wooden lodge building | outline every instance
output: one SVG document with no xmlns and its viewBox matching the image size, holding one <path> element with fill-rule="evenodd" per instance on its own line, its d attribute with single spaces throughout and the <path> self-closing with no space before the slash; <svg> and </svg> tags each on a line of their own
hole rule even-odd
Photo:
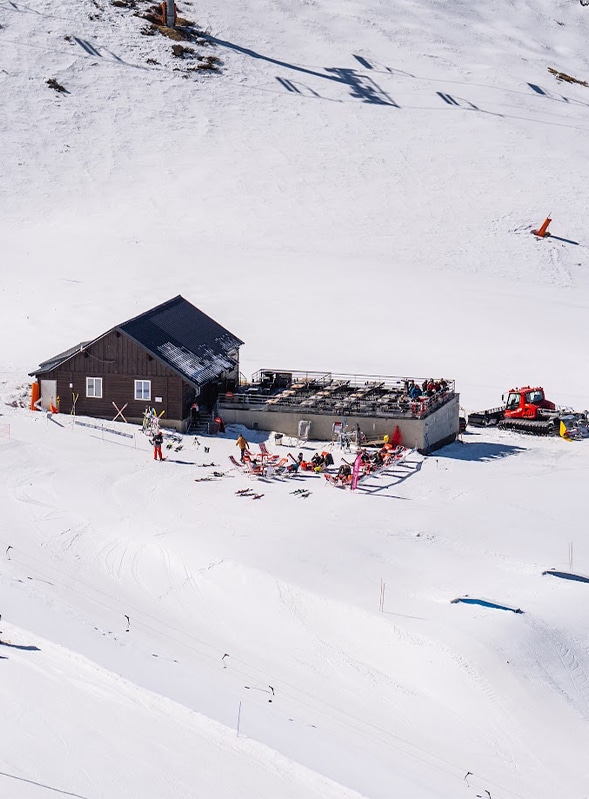
<svg viewBox="0 0 589 799">
<path fill-rule="evenodd" d="M 61 413 L 141 423 L 146 406 L 155 409 L 165 427 L 202 432 L 195 424 L 193 405 L 198 403 L 200 422 L 208 429 L 214 415 L 218 413 L 226 424 L 235 424 L 301 439 L 301 429 L 310 440 L 329 440 L 339 427 L 354 432 L 368 440 L 378 440 L 398 428 L 405 444 L 427 453 L 454 440 L 459 430 L 459 398 L 452 380 L 443 380 L 437 389 L 411 401 L 408 395 L 410 385 L 422 381 L 399 377 L 380 377 L 265 369 L 253 376 L 251 382 L 240 381 L 239 349 L 243 342 L 180 295 L 46 361 L 30 374 L 35 378 L 31 403 L 48 411 L 55 406 Z"/>
<path fill-rule="evenodd" d="M 159 414 L 163 411 L 162 422 L 165 426 L 185 430 L 191 417 L 191 407 L 195 401 L 201 407 L 212 408 L 219 392 L 233 391 L 239 382 L 239 349 L 243 342 L 180 295 L 115 327 L 92 340 L 84 342 L 42 363 L 30 375 L 37 379 L 33 387 L 33 397 L 38 397 L 40 406 L 47 410 L 54 406 L 61 412 L 113 420 L 120 409 L 128 422 L 141 423 L 146 406 L 151 406 Z"/>
</svg>

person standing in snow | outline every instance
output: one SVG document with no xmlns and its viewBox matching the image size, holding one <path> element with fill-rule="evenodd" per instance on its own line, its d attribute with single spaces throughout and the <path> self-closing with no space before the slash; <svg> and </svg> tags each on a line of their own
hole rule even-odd
<svg viewBox="0 0 589 799">
<path fill-rule="evenodd" d="M 154 435 L 152 440 L 154 447 L 154 460 L 157 460 L 159 456 L 159 461 L 163 460 L 162 451 L 163 435 L 160 429 Z"/>
<path fill-rule="evenodd" d="M 246 450 L 250 451 L 249 450 L 249 445 L 247 441 L 244 436 L 240 434 L 236 442 L 236 446 L 240 447 L 240 459 L 242 463 L 244 460 Z"/>
</svg>

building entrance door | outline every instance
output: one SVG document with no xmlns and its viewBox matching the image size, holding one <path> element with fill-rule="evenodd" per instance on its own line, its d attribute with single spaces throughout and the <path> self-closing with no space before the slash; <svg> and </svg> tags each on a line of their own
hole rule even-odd
<svg viewBox="0 0 589 799">
<path fill-rule="evenodd" d="M 45 380 L 41 379 L 40 384 L 41 385 L 40 392 L 41 405 L 44 410 L 49 410 L 51 405 L 56 405 L 57 384 L 57 380 Z"/>
</svg>

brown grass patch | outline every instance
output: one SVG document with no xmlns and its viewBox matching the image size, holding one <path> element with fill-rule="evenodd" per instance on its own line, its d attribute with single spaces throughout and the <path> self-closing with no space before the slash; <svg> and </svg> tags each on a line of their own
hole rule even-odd
<svg viewBox="0 0 589 799">
<path fill-rule="evenodd" d="M 175 57 L 179 58 L 183 58 L 187 56 L 190 57 L 195 54 L 195 50 L 193 48 L 182 46 L 184 45 L 176 44 L 172 46 L 172 52 Z"/>
<path fill-rule="evenodd" d="M 197 71 L 219 71 L 222 62 L 220 58 L 216 56 L 206 56 L 198 55 L 197 58 L 198 62 L 195 66 L 188 67 L 188 71 L 196 72 Z"/>
<path fill-rule="evenodd" d="M 556 70 L 548 66 L 548 71 L 555 76 L 558 81 L 566 82 L 572 84 L 577 84 L 582 86 L 589 87 L 589 83 L 587 81 L 583 81 L 573 77 L 565 73 Z"/>
<path fill-rule="evenodd" d="M 157 30 L 163 35 L 175 41 L 190 41 L 192 37 L 189 33 L 187 34 L 183 29 L 177 28 L 173 28 L 163 25 L 156 25 Z"/>
</svg>

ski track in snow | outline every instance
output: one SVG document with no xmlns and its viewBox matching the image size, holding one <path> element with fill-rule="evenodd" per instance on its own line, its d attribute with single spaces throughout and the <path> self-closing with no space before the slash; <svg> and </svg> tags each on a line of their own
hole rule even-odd
<svg viewBox="0 0 589 799">
<path fill-rule="evenodd" d="M 553 664 L 548 659 L 544 658 L 539 663 L 547 679 L 556 689 L 580 714 L 585 720 L 589 720 L 589 678 L 586 667 L 582 664 L 589 662 L 589 651 L 572 637 L 567 636 L 562 632 L 538 620 L 534 620 L 531 624 L 533 628 L 547 645 L 549 650 L 557 657 L 561 668 L 555 669 Z"/>
<path fill-rule="evenodd" d="M 366 613 L 345 602 L 328 601 L 301 587 L 263 575 L 263 582 L 246 566 L 240 579 L 256 584 L 275 584 L 288 617 L 282 620 L 286 630 L 294 623 L 304 644 L 301 650 L 315 653 L 310 663 L 307 657 L 295 658 L 291 680 L 278 677 L 273 666 L 262 679 L 271 681 L 279 694 L 292 703 L 292 712 L 296 718 L 306 718 L 320 728 L 335 725 L 353 735 L 360 735 L 374 746 L 394 749 L 433 768 L 453 773 L 459 770 L 459 765 L 446 757 L 446 765 L 436 765 L 440 756 L 431 745 L 415 749 L 411 739 L 419 736 L 419 727 L 413 722 L 406 702 L 430 702 L 430 713 L 443 711 L 434 688 L 427 690 L 428 677 L 415 684 L 395 677 L 395 671 L 373 662 L 358 650 L 353 631 L 361 628 L 370 640 L 390 640 L 407 653 L 413 651 L 421 661 L 437 663 L 437 670 L 450 675 L 452 669 L 463 675 L 458 681 L 486 719 L 486 730 L 473 726 L 468 713 L 454 706 L 447 709 L 446 718 L 462 730 L 469 729 L 509 771 L 517 771 L 519 761 L 505 742 L 512 711 L 477 662 L 456 648 L 445 644 L 435 636 L 425 635 L 397 623 L 392 624 Z M 223 559 L 213 559 L 196 570 L 173 556 L 168 544 L 144 541 L 139 524 L 131 539 L 107 536 L 101 545 L 100 538 L 107 532 L 110 518 L 119 514 L 119 506 L 109 509 L 107 516 L 91 529 L 87 525 L 47 538 L 46 546 L 64 548 L 63 538 L 69 536 L 65 550 L 79 546 L 79 540 L 90 541 L 98 559 L 111 579 L 126 593 L 132 593 L 134 584 L 146 598 L 190 611 L 184 594 L 187 586 L 194 593 L 192 580 L 196 574 L 208 575 L 216 572 Z M 120 614 L 122 606 L 130 615 L 132 628 L 156 635 L 166 631 L 168 655 L 161 653 L 157 656 L 177 663 L 181 650 L 197 657 L 201 667 L 215 682 L 213 664 L 219 662 L 218 647 L 205 637 L 193 638 L 163 619 L 114 597 L 109 599 L 102 589 L 95 590 L 81 573 L 77 578 L 77 585 L 84 585 L 87 598 L 98 605 Z M 322 661 L 329 663 L 329 670 L 339 683 L 346 674 L 369 697 L 379 696 L 395 720 L 393 730 L 387 723 L 364 720 L 353 699 L 347 711 L 313 691 L 297 688 L 295 673 L 310 669 L 320 681 L 325 671 Z M 586 705 L 586 673 L 580 655 L 563 639 L 546 639 L 557 655 L 566 678 Z M 53 498 L 54 507 L 32 505 L 24 501 L 25 507 L 42 508 L 36 528 L 49 524 L 64 524 L 56 509 L 66 501 L 58 492 Z M 243 669 L 248 678 L 260 679 L 259 667 L 233 654 L 230 668 Z M 544 668 L 547 682 L 563 693 L 562 680 L 553 670 Z M 325 498 L 331 504 L 347 501 L 349 495 L 326 491 Z M 498 550 L 482 549 L 484 557 L 500 563 L 503 558 Z M 420 540 L 410 535 L 394 539 L 413 547 Z M 98 631 L 116 642 L 121 636 L 99 626 Z M 433 471 L 443 486 L 446 481 L 446 469 Z M 137 511 L 130 507 L 126 513 L 123 528 Z M 422 489 L 421 484 L 406 483 L 418 496 Z M 235 504 L 234 483 L 225 483 Z M 276 484 L 274 491 L 287 492 L 290 487 Z M 154 504 L 149 504 L 145 510 L 148 518 L 153 514 Z M 141 472 L 135 477 L 138 485 L 146 478 Z M 473 542 L 461 552 L 474 552 Z M 38 575 L 42 580 L 50 573 L 39 570 Z M 70 586 L 71 602 L 72 609 L 75 594 Z M 430 501 L 437 501 L 435 493 L 430 491 Z M 222 611 L 218 619 L 227 624 Z M 97 474 L 107 474 L 101 465 Z M 542 468 L 536 474 L 551 474 Z M 136 501 L 142 503 L 143 497 L 138 493 Z M 564 691 L 570 701 L 571 690 Z M 119 486 L 110 495 L 117 496 Z M 133 492 L 131 479 L 128 489 Z"/>
</svg>

